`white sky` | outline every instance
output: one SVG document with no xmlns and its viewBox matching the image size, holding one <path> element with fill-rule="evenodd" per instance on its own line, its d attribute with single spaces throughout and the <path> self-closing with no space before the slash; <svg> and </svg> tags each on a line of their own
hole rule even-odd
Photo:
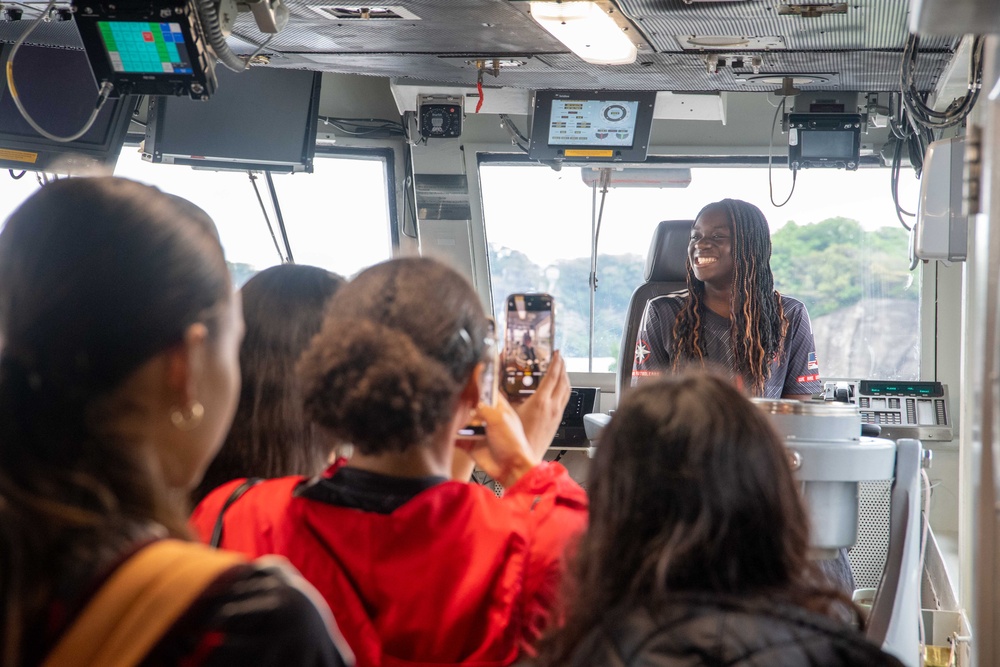
<svg viewBox="0 0 1000 667">
<path fill-rule="evenodd" d="M 274 175 L 274 182 L 296 263 L 321 266 L 347 276 L 390 256 L 390 236 L 383 162 L 376 160 L 334 159 L 316 158 L 314 174 Z M 125 146 L 117 166 L 115 174 L 155 185 L 163 190 L 189 199 L 206 210 L 217 224 L 228 261 L 250 264 L 260 269 L 281 263 L 251 183 L 245 172 L 200 171 L 186 166 L 147 163 L 142 161 L 136 148 Z M 28 196 L 38 188 L 36 175 L 30 171 L 18 181 L 10 179 L 5 171 L 0 171 L 0 220 L 4 219 Z M 258 173 L 257 184 L 280 244 L 280 235 L 264 176 Z"/>
</svg>

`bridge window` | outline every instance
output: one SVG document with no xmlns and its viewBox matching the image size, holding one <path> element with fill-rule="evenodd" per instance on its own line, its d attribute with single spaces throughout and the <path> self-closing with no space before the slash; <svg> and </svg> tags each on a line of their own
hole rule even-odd
<svg viewBox="0 0 1000 667">
<path fill-rule="evenodd" d="M 0 222 L 4 221 L 14 210 L 40 186 L 40 175 L 30 171 L 21 171 L 0 169 Z"/>
<path fill-rule="evenodd" d="M 275 174 L 273 180 L 293 257 L 296 263 L 320 266 L 347 277 L 372 264 L 390 258 L 392 246 L 388 193 L 388 160 L 379 155 L 368 158 L 317 153 L 312 174 Z M 286 252 L 264 174 L 255 172 L 253 182 L 247 172 L 201 171 L 184 166 L 144 163 L 135 147 L 125 146 L 117 165 L 115 174 L 154 185 L 165 191 L 185 197 L 205 209 L 217 224 L 226 255 L 238 285 L 260 270 L 281 263 Z M 263 210 L 255 190 L 255 184 L 263 204 Z M 270 221 L 270 230 L 262 209 Z"/>
<path fill-rule="evenodd" d="M 545 166 L 483 162 L 480 171 L 495 312 L 501 313 L 504 296 L 512 291 L 549 291 L 557 300 L 557 343 L 569 360 L 571 371 L 615 371 L 625 311 L 632 291 L 642 280 L 645 257 L 655 224 L 664 219 L 693 218 L 704 204 L 727 197 L 744 199 L 760 207 L 771 224 L 773 246 L 772 267 L 777 290 L 806 302 L 813 322 L 821 373 L 824 377 L 918 379 L 919 370 L 919 271 L 909 271 L 907 234 L 897 218 L 891 198 L 889 169 L 864 169 L 854 172 L 821 169 L 800 172 L 794 194 L 786 207 L 774 207 L 769 200 L 767 168 L 694 166 L 689 187 L 662 189 L 637 188 L 608 190 L 599 233 L 593 357 L 589 356 L 589 276 L 592 220 L 602 195 L 583 183 L 580 168 L 565 167 L 557 172 Z M 918 183 L 909 171 L 900 181 L 900 201 L 906 208 L 915 209 Z M 781 203 L 791 180 L 786 168 L 774 168 L 775 200 Z"/>
</svg>

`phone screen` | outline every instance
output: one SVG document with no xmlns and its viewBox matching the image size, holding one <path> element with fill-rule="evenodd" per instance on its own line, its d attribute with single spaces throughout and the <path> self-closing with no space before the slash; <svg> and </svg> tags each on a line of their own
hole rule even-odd
<svg viewBox="0 0 1000 667">
<path fill-rule="evenodd" d="M 492 319 L 488 319 L 487 334 L 485 342 L 488 348 L 482 371 L 480 389 L 480 402 L 492 406 L 496 406 L 498 385 L 498 358 L 495 323 Z M 459 436 L 465 438 L 476 438 L 485 436 L 485 425 L 477 419 L 474 419 L 457 431 Z"/>
<path fill-rule="evenodd" d="M 506 315 L 506 329 L 504 349 L 504 380 L 506 393 L 512 396 L 532 394 L 549 367 L 553 349 L 554 322 L 553 299 L 549 294 L 513 294 L 507 298 Z"/>
</svg>

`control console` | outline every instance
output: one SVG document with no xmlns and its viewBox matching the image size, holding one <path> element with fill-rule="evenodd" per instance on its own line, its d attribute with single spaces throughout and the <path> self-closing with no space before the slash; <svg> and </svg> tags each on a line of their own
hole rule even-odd
<svg viewBox="0 0 1000 667">
<path fill-rule="evenodd" d="M 827 400 L 845 401 L 856 405 L 861 416 L 862 424 L 875 424 L 881 428 L 881 437 L 892 439 L 911 438 L 923 441 L 949 441 L 953 439 L 953 432 L 947 386 L 937 381 L 842 380 L 826 382 L 823 397 Z"/>
</svg>

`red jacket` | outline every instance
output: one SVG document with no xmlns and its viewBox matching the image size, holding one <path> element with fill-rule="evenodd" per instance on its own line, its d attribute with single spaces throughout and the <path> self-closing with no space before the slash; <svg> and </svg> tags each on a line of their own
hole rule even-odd
<svg viewBox="0 0 1000 667">
<path fill-rule="evenodd" d="M 223 545 L 252 557 L 273 552 L 284 556 L 324 595 L 360 667 L 414 667 L 418 665 L 466 664 L 481 667 L 511 665 L 539 637 L 558 592 L 568 543 L 585 529 L 587 500 L 585 492 L 558 463 L 541 463 L 498 498 L 485 486 L 449 481 L 423 491 L 389 514 L 367 512 L 293 496 L 293 490 L 304 481 L 300 476 L 271 480 L 251 488 L 225 512 Z M 195 510 L 191 521 L 201 540 L 209 541 L 219 511 L 241 479 L 214 490 Z"/>
</svg>

